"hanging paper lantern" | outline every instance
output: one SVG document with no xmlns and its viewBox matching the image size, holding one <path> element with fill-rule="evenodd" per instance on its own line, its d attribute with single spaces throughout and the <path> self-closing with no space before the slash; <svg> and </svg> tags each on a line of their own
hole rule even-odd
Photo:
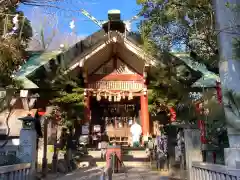
<svg viewBox="0 0 240 180">
<path fill-rule="evenodd" d="M 128 100 L 132 100 L 133 98 L 132 92 L 129 92 L 128 99 Z"/>
<path fill-rule="evenodd" d="M 114 96 L 114 102 L 117 102 L 118 101 L 117 96 Z"/>
<path fill-rule="evenodd" d="M 98 102 L 99 101 L 101 100 L 101 96 L 100 93 L 98 93 L 96 98 Z"/>
<path fill-rule="evenodd" d="M 121 94 L 119 93 L 117 97 L 118 101 L 121 101 Z"/>
<path fill-rule="evenodd" d="M 46 113 L 43 111 L 38 111 L 38 115 L 41 116 L 42 116 Z"/>
<path fill-rule="evenodd" d="M 122 94 L 122 99 L 125 99 L 126 97 L 124 91 Z"/>
<path fill-rule="evenodd" d="M 87 89 L 84 89 L 84 96 L 87 96 Z"/>
<path fill-rule="evenodd" d="M 105 99 L 107 99 L 107 93 L 105 93 L 104 96 Z"/>
<path fill-rule="evenodd" d="M 112 97 L 113 96 L 109 95 L 108 100 L 110 103 L 112 101 Z"/>
<path fill-rule="evenodd" d="M 61 115 L 60 112 L 56 112 L 55 116 L 55 120 L 58 121 L 62 120 L 61 119 Z"/>
<path fill-rule="evenodd" d="M 169 108 L 170 114 L 170 118 L 171 122 L 177 121 L 176 120 L 176 112 L 173 107 L 171 107 Z"/>
<path fill-rule="evenodd" d="M 216 87 L 217 95 L 217 99 L 220 105 L 222 102 L 222 96 L 221 87 L 221 83 L 218 81 L 216 81 Z"/>
<path fill-rule="evenodd" d="M 198 102 L 195 104 L 196 110 L 196 112 L 200 114 L 202 114 L 203 106 L 202 102 Z"/>
</svg>

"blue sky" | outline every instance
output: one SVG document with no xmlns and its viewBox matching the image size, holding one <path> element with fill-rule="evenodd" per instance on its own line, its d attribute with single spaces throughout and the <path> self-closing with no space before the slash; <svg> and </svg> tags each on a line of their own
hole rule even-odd
<svg viewBox="0 0 240 180">
<path fill-rule="evenodd" d="M 76 33 L 81 36 L 85 36 L 91 34 L 100 28 L 91 21 L 86 17 L 77 11 L 82 8 L 86 10 L 98 20 L 107 20 L 107 14 L 108 10 L 113 9 L 119 9 L 121 12 L 121 17 L 124 21 L 130 19 L 139 12 L 140 7 L 137 5 L 135 0 L 81 0 L 88 3 L 84 4 L 79 0 L 60 0 L 63 1 L 57 5 L 65 10 L 60 10 L 49 8 L 42 8 L 42 12 L 53 12 L 57 15 L 59 22 L 58 27 L 61 32 L 71 32 L 69 25 L 70 22 L 73 18 L 75 21 L 76 29 Z M 33 16 L 33 7 L 29 6 L 21 5 L 19 8 L 23 11 L 28 18 L 32 21 L 37 20 Z M 132 26 L 132 30 L 136 30 L 136 21 Z M 72 11 L 67 11 L 68 8 Z"/>
</svg>

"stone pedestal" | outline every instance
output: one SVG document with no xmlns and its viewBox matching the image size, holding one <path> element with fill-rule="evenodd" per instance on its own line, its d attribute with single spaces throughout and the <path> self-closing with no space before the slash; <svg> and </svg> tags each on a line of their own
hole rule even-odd
<svg viewBox="0 0 240 180">
<path fill-rule="evenodd" d="M 229 144 L 229 148 L 225 148 L 224 150 L 225 164 L 226 165 L 231 168 L 235 168 L 240 169 L 239 165 L 240 163 L 240 132 L 235 130 L 236 129 L 228 128 L 228 134 Z"/>
<path fill-rule="evenodd" d="M 192 179 L 189 177 L 192 177 L 191 173 L 192 166 L 192 162 L 202 162 L 201 141 L 200 143 L 200 130 L 198 129 L 187 128 L 185 129 L 184 130 L 184 134 L 185 150 L 186 164 L 186 168 L 188 171 L 188 179 Z"/>
<path fill-rule="evenodd" d="M 20 143 L 18 156 L 20 159 L 22 163 L 31 163 L 31 174 L 33 174 L 35 172 L 36 160 L 37 157 L 36 144 L 37 133 L 36 133 L 35 129 L 21 129 L 20 134 Z"/>
</svg>

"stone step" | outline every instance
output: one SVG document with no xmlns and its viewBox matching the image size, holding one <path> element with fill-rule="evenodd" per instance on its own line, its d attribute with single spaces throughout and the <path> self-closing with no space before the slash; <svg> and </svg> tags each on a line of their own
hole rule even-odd
<svg viewBox="0 0 240 180">
<path fill-rule="evenodd" d="M 147 158 L 147 155 L 145 150 L 130 150 L 126 151 L 123 151 L 123 156 L 131 156 L 133 158 Z M 101 151 L 99 150 L 90 151 L 92 150 L 88 151 L 88 155 L 93 157 L 94 158 L 100 158 L 101 156 Z"/>
<path fill-rule="evenodd" d="M 124 155 L 128 155 L 132 156 L 136 158 L 147 158 L 147 154 L 145 150 L 140 150 L 142 151 L 138 150 L 131 150 L 124 152 Z"/>
<path fill-rule="evenodd" d="M 149 167 L 150 165 L 150 163 L 149 162 L 133 161 L 123 161 L 124 166 L 127 167 Z M 106 162 L 104 161 L 96 161 L 98 162 L 94 162 L 94 166 L 95 165 L 98 167 L 106 167 Z M 92 162 L 87 161 L 84 161 L 80 162 L 80 167 L 82 163 L 85 167 L 93 165 L 91 163 Z"/>
<path fill-rule="evenodd" d="M 79 161 L 83 161 L 94 162 L 92 163 L 97 162 L 103 162 L 107 160 L 103 159 L 99 158 L 101 157 L 95 157 L 87 156 L 83 156 L 79 158 L 78 157 Z M 136 158 L 135 156 L 135 158 L 131 156 L 123 156 L 122 159 L 122 161 L 131 162 L 133 161 L 138 162 L 147 162 L 148 160 L 148 159 L 143 157 L 141 158 Z"/>
</svg>

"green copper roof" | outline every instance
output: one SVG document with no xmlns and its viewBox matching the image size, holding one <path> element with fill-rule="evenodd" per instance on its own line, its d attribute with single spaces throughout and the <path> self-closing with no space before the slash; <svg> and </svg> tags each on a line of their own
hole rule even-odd
<svg viewBox="0 0 240 180">
<path fill-rule="evenodd" d="M 23 85 L 24 88 L 29 89 L 37 88 L 39 87 L 30 80 L 27 77 L 40 67 L 43 65 L 45 65 L 50 60 L 54 58 L 59 54 L 62 52 L 60 51 L 54 51 L 50 52 L 38 53 L 30 57 L 29 59 L 20 69 L 15 75 L 17 80 L 18 80 L 22 81 Z"/>
<path fill-rule="evenodd" d="M 29 59 L 21 68 L 16 74 L 16 76 L 25 76 L 25 77 L 27 76 L 43 65 L 47 63 L 50 60 L 55 57 L 62 52 L 60 51 L 53 51 L 51 52 L 45 52 L 41 54 L 37 54 L 30 57 Z"/>
<path fill-rule="evenodd" d="M 39 87 L 37 85 L 27 78 L 25 77 L 17 77 L 16 79 L 20 81 L 22 86 L 25 88 L 23 89 L 36 89 Z"/>
<path fill-rule="evenodd" d="M 219 75 L 218 77 L 217 75 L 212 73 L 212 74 L 203 75 L 203 77 L 202 77 L 193 84 L 192 87 L 215 87 L 216 85 L 216 81 L 220 80 L 219 79 Z"/>
<path fill-rule="evenodd" d="M 184 62 L 191 68 L 194 70 L 199 71 L 204 75 L 191 86 L 194 87 L 215 87 L 216 85 L 216 81 L 219 80 L 220 77 L 214 73 L 208 70 L 205 65 L 197 62 L 191 57 L 190 58 L 190 54 L 186 53 L 173 53 L 173 55 L 177 57 Z"/>
</svg>

